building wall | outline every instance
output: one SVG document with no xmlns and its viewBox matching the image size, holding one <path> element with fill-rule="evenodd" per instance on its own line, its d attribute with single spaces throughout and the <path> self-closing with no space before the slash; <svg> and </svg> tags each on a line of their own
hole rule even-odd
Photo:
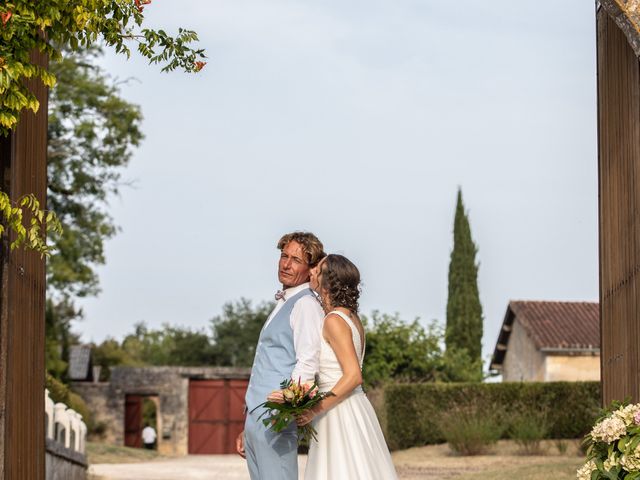
<svg viewBox="0 0 640 480">
<path fill-rule="evenodd" d="M 170 455 L 186 455 L 188 451 L 189 426 L 188 397 L 190 379 L 249 378 L 250 368 L 210 367 L 116 367 L 111 369 L 111 377 L 109 382 L 96 384 L 78 382 L 73 384 L 73 390 L 83 397 L 97 422 L 105 422 L 107 429 L 105 433 L 105 441 L 118 445 L 124 445 L 124 432 L 125 398 L 127 394 L 157 397 L 157 421 L 158 433 L 157 446 L 160 453 Z"/>
<path fill-rule="evenodd" d="M 124 445 L 124 396 L 108 382 L 93 383 L 83 382 L 72 383 L 72 390 L 79 394 L 85 401 L 89 410 L 93 416 L 93 422 L 94 428 L 102 426 L 104 430 L 100 440 L 110 444 L 119 445 Z"/>
<path fill-rule="evenodd" d="M 537 350 L 516 317 L 513 323 L 506 353 L 503 363 L 502 373 L 503 381 L 507 382 L 512 381 L 545 381 L 545 366 L 544 355 Z"/>
<path fill-rule="evenodd" d="M 555 355 L 547 355 L 545 362 L 545 381 L 600 381 L 600 355 L 581 355 L 577 356 Z"/>
</svg>

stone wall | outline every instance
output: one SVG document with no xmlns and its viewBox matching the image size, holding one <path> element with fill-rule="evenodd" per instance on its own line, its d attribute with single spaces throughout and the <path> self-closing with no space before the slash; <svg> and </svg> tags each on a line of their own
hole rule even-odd
<svg viewBox="0 0 640 480">
<path fill-rule="evenodd" d="M 188 395 L 190 379 L 214 379 L 227 378 L 248 379 L 251 370 L 247 368 L 217 367 L 116 367 L 111 369 L 111 380 L 106 383 L 73 383 L 73 390 L 82 396 L 93 413 L 95 422 L 104 422 L 106 426 L 105 439 L 108 443 L 124 445 L 124 420 L 126 395 L 139 395 L 152 397 L 157 404 L 157 429 L 158 433 L 157 446 L 160 453 L 168 455 L 186 455 L 188 451 Z"/>
<path fill-rule="evenodd" d="M 84 399 L 89 409 L 93 416 L 93 422 L 94 428 L 99 427 L 104 428 L 104 435 L 100 440 L 111 444 L 120 445 L 124 445 L 124 395 L 119 389 L 115 388 L 108 382 L 92 383 L 77 382 L 72 384 L 72 389 Z M 89 438 L 95 441 L 95 438 Z"/>
</svg>

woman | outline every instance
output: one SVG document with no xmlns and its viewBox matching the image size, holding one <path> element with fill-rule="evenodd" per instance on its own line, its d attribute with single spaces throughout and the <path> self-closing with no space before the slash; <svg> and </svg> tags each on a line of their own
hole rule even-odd
<svg viewBox="0 0 640 480">
<path fill-rule="evenodd" d="M 326 398 L 312 410 L 297 418 L 298 425 L 305 425 L 313 420 L 317 433 L 317 442 L 311 442 L 305 474 L 305 480 L 343 479 L 356 480 L 387 480 L 398 479 L 377 418 L 371 405 L 361 388 L 362 380 L 361 371 L 365 345 L 364 329 L 357 315 L 359 294 L 360 274 L 355 265 L 342 255 L 330 254 L 311 271 L 311 286 L 318 294 L 326 314 L 323 327 L 319 371 L 319 387 L 321 392 L 331 391 L 334 395 Z"/>
</svg>

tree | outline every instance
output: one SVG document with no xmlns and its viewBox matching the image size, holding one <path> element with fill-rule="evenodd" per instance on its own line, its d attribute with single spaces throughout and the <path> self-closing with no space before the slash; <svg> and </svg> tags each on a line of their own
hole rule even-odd
<svg viewBox="0 0 640 480">
<path fill-rule="evenodd" d="M 363 373 L 365 384 L 369 386 L 377 386 L 389 380 L 404 381 L 433 381 L 442 379 L 442 329 L 433 321 L 425 331 L 417 319 L 410 323 L 401 320 L 398 314 L 392 315 L 384 314 L 374 311 L 371 320 L 362 315 L 363 323 L 367 332 Z"/>
<path fill-rule="evenodd" d="M 80 319 L 81 313 L 73 304 L 69 298 L 65 298 L 56 303 L 50 297 L 45 304 L 45 367 L 48 373 L 58 380 L 65 380 L 67 371 L 70 347 L 75 344 L 79 343 L 79 336 L 72 331 L 72 321 Z"/>
<path fill-rule="evenodd" d="M 179 29 L 177 37 L 172 37 L 162 30 L 142 28 L 144 7 L 152 0 L 49 0 L 45 2 L 34 2 L 26 0 L 14 0 L 0 5 L 0 106 L 0 135 L 7 136 L 17 123 L 21 112 L 27 108 L 35 112 L 39 109 L 38 98 L 25 86 L 24 79 L 39 78 L 47 87 L 53 87 L 57 76 L 45 65 L 35 63 L 31 56 L 32 52 L 37 50 L 44 53 L 54 62 L 61 59 L 63 50 L 90 49 L 100 42 L 119 53 L 130 55 L 129 41 L 137 42 L 137 51 L 151 63 L 163 63 L 162 71 L 170 71 L 179 67 L 188 72 L 196 72 L 204 68 L 204 51 L 191 49 L 189 45 L 198 39 L 194 31 Z M 0 212 L 7 227 L 15 233 L 15 240 L 11 243 L 12 248 L 23 245 L 45 254 L 49 253 L 42 231 L 49 230 L 60 231 L 54 212 L 42 210 L 35 195 L 27 195 L 18 199 L 10 199 L 6 193 L 0 191 Z M 91 158 L 84 163 L 85 170 L 92 169 Z M 4 232 L 4 225 L 0 225 L 0 235 Z"/>
<path fill-rule="evenodd" d="M 135 325 L 134 332 L 128 335 L 120 342 L 111 338 L 107 339 L 100 344 L 92 346 L 94 365 L 102 367 L 101 374 L 101 380 L 108 380 L 110 373 L 110 368 L 116 366 L 209 366 L 214 364 L 211 339 L 204 331 L 183 327 L 164 325 L 159 329 L 149 329 L 143 322 Z"/>
<path fill-rule="evenodd" d="M 142 366 L 145 364 L 140 359 L 132 357 L 128 352 L 124 350 L 118 341 L 112 338 L 108 338 L 98 345 L 91 345 L 93 365 L 101 367 L 100 380 L 105 381 L 109 380 L 110 376 L 110 368 L 116 366 Z"/>
<path fill-rule="evenodd" d="M 35 77 L 41 79 L 46 86 L 53 87 L 57 77 L 48 69 L 35 65 L 30 57 L 32 50 L 36 49 L 49 55 L 51 60 L 60 60 L 62 48 L 74 50 L 91 48 L 101 42 L 118 52 L 130 56 L 128 41 L 136 41 L 138 52 L 152 63 L 165 63 L 161 71 L 170 71 L 179 67 L 188 72 L 197 72 L 204 66 L 204 62 L 197 60 L 204 58 L 204 51 L 191 49 L 188 44 L 198 40 L 195 32 L 179 28 L 177 37 L 172 37 L 164 31 L 142 28 L 144 17 L 144 6 L 150 4 L 152 0 L 49 0 L 45 2 L 36 2 L 25 0 L 13 0 L 0 6 L 0 67 L 0 133 L 6 135 L 17 124 L 20 112 L 26 108 L 37 112 L 39 105 L 37 99 L 23 84 L 24 79 Z"/>
<path fill-rule="evenodd" d="M 129 163 L 134 148 L 138 146 L 143 137 L 141 130 L 142 115 L 139 107 L 124 100 L 120 95 L 118 85 L 96 64 L 103 51 L 97 48 L 67 54 L 62 60 L 52 63 L 50 69 L 59 78 L 56 87 L 51 90 L 49 104 L 48 145 L 47 171 L 48 177 L 48 208 L 57 212 L 64 231 L 55 241 L 54 248 L 55 253 L 48 262 L 47 283 L 58 294 L 84 296 L 98 293 L 98 281 L 94 267 L 105 263 L 104 241 L 116 234 L 117 228 L 107 210 L 108 196 L 120 192 L 122 171 Z"/>
<path fill-rule="evenodd" d="M 209 336 L 205 332 L 184 327 L 171 326 L 167 324 L 156 330 L 148 329 L 144 323 L 140 323 L 135 326 L 135 333 L 126 336 L 122 342 L 122 349 L 131 357 L 147 365 L 164 366 L 204 366 L 213 364 L 212 349 Z"/>
<path fill-rule="evenodd" d="M 482 306 L 480 302 L 477 281 L 478 266 L 476 262 L 477 249 L 472 239 L 468 217 L 464 209 L 461 190 L 459 188 L 457 196 L 457 202 L 454 223 L 454 244 L 449 265 L 447 315 L 445 338 L 446 347 L 449 357 L 459 359 L 466 354 L 470 363 L 477 366 L 477 380 L 482 379 L 482 366 L 481 357 L 483 326 Z"/>
<path fill-rule="evenodd" d="M 253 308 L 250 301 L 244 298 L 234 303 L 230 302 L 224 305 L 222 315 L 214 317 L 211 321 L 213 333 L 213 354 L 216 365 L 250 367 L 253 362 L 256 347 L 261 330 L 274 306 L 274 302 L 263 302 Z"/>
<path fill-rule="evenodd" d="M 86 50 L 66 53 L 63 59 L 51 64 L 50 69 L 59 80 L 50 93 L 49 107 L 47 167 L 48 181 L 48 208 L 57 212 L 63 229 L 61 234 L 53 238 L 52 246 L 55 253 L 47 263 L 46 355 L 48 371 L 59 380 L 63 378 L 70 345 L 78 341 L 77 336 L 71 333 L 72 323 L 82 318 L 82 311 L 75 306 L 74 298 L 98 294 L 99 288 L 95 267 L 105 263 L 104 242 L 116 234 L 117 228 L 107 209 L 109 195 L 117 194 L 122 184 L 121 175 L 131 158 L 133 150 L 143 138 L 140 128 L 142 117 L 139 107 L 122 99 L 117 84 L 97 64 L 102 51 L 96 47 Z"/>
</svg>

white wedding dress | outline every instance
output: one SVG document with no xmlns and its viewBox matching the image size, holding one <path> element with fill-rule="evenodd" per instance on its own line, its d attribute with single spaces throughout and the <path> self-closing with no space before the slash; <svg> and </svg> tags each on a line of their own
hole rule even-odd
<svg viewBox="0 0 640 480">
<path fill-rule="evenodd" d="M 361 387 L 357 387 L 348 397 L 335 406 L 314 419 L 314 426 L 317 431 L 317 441 L 311 441 L 305 473 L 305 480 L 392 480 L 398 478 L 391 460 L 390 454 L 374 410 Z M 324 392 L 331 390 L 342 376 L 342 370 L 334 352 L 330 345 L 322 338 L 319 367 L 319 391 Z M 342 318 L 351 328 L 353 341 L 361 369 L 364 355 L 364 351 L 359 331 L 347 315 L 339 311 L 332 311 Z"/>
</svg>

